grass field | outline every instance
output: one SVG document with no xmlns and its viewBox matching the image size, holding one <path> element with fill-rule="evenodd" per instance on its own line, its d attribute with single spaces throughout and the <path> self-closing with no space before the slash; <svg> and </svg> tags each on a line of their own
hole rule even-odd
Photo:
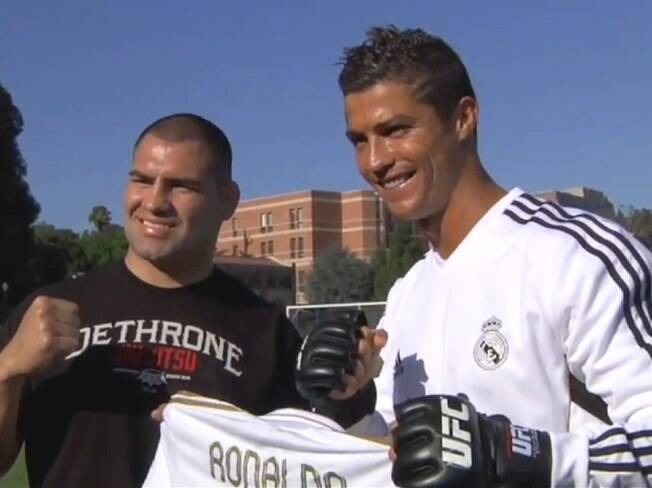
<svg viewBox="0 0 652 488">
<path fill-rule="evenodd" d="M 24 458 L 22 450 L 17 460 L 12 469 L 8 472 L 6 476 L 0 479 L 0 488 L 23 488 L 28 487 L 26 471 L 24 465 Z"/>
</svg>

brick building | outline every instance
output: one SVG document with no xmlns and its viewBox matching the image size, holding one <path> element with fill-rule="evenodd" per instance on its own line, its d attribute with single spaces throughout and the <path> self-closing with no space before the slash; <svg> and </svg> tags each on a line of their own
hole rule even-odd
<svg viewBox="0 0 652 488">
<path fill-rule="evenodd" d="M 358 257 L 369 260 L 380 246 L 384 244 L 389 215 L 374 192 L 369 190 L 356 190 L 342 193 L 312 190 L 245 200 L 241 201 L 233 218 L 222 225 L 217 244 L 217 254 L 223 256 L 238 256 L 269 257 L 283 264 L 294 266 L 298 304 L 304 302 L 305 286 L 315 260 L 322 251 L 330 247 L 347 248 Z"/>
<path fill-rule="evenodd" d="M 266 257 L 281 265 L 293 267 L 297 304 L 305 303 L 305 287 L 314 262 L 321 252 L 330 247 L 347 248 L 360 258 L 369 260 L 380 246 L 385 245 L 387 229 L 391 229 L 391 216 L 382 204 L 378 196 L 371 190 L 356 190 L 343 193 L 313 190 L 242 200 L 233 218 L 222 225 L 217 244 L 217 254 L 221 257 Z M 535 193 L 539 197 L 565 205 L 586 209 L 608 217 L 613 216 L 613 206 L 602 192 L 584 187 L 577 187 L 559 191 L 543 191 Z"/>
</svg>

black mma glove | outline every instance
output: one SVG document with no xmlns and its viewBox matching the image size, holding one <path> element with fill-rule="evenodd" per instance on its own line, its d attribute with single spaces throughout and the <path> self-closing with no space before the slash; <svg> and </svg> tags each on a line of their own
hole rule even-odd
<svg viewBox="0 0 652 488">
<path fill-rule="evenodd" d="M 352 309 L 338 309 L 322 313 L 319 322 L 306 336 L 297 359 L 297 368 L 295 374 L 296 387 L 301 396 L 309 401 L 314 411 L 331 418 L 345 428 L 349 427 L 374 410 L 376 398 L 375 382 L 371 381 L 351 398 L 344 400 L 335 400 L 328 397 L 331 390 L 345 390 L 344 374 L 353 375 L 358 354 L 358 344 L 361 337 L 361 326 L 367 324 L 364 312 Z"/>
<path fill-rule="evenodd" d="M 397 486 L 404 488 L 444 487 L 511 488 L 529 487 L 534 488 L 550 488 L 552 460 L 550 438 L 546 432 L 512 425 L 505 416 L 488 417 L 478 413 L 469 401 L 459 396 L 431 395 L 399 404 L 395 408 L 398 425 L 394 432 L 394 447 L 397 457 L 392 469 L 392 479 Z"/>
<path fill-rule="evenodd" d="M 345 309 L 324 313 L 319 323 L 306 335 L 297 359 L 297 370 L 295 375 L 297 391 L 309 402 L 324 399 L 331 390 L 345 390 L 344 374 L 353 375 L 358 352 L 358 342 L 361 336 L 361 328 L 366 322 L 358 312 Z"/>
</svg>

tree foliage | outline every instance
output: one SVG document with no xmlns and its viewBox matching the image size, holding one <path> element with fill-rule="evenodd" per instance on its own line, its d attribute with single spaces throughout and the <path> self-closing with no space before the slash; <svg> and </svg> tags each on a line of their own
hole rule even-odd
<svg viewBox="0 0 652 488">
<path fill-rule="evenodd" d="M 422 257 L 426 249 L 425 240 L 419 239 L 415 234 L 412 224 L 406 221 L 396 221 L 395 225 L 390 234 L 387 248 L 381 248 L 372 259 L 372 267 L 374 274 L 374 300 L 386 300 L 388 292 L 395 281 L 406 273 L 414 263 Z"/>
<path fill-rule="evenodd" d="M 91 232 L 87 231 L 83 232 L 80 239 L 81 245 L 90 264 L 90 268 L 92 268 L 113 262 L 123 258 L 126 252 L 128 246 L 123 227 L 113 224 L 105 226 L 102 231 L 95 231 Z"/>
<path fill-rule="evenodd" d="M 81 244 L 79 235 L 70 229 L 60 229 L 48 224 L 41 223 L 34 227 L 36 245 L 31 267 L 34 279 L 34 287 L 37 287 L 60 281 L 68 276 L 87 271 L 90 267 L 90 262 Z"/>
<path fill-rule="evenodd" d="M 79 234 L 69 229 L 60 229 L 48 224 L 39 224 L 34 227 L 36 245 L 33 259 L 30 266 L 34 288 L 59 281 L 89 271 L 94 268 L 124 258 L 128 245 L 122 227 L 114 224 L 107 224 L 100 233 L 98 230 L 86 231 Z"/>
<path fill-rule="evenodd" d="M 373 297 L 373 272 L 370 265 L 363 260 L 356 257 L 347 249 L 331 248 L 326 250 L 316 259 L 313 270 L 308 280 L 307 287 L 307 298 L 310 303 L 341 303 L 367 301 Z"/>
<path fill-rule="evenodd" d="M 633 207 L 624 207 L 619 209 L 616 215 L 616 220 L 622 225 L 629 230 L 645 245 L 652 250 L 652 210 L 645 208 L 638 209 Z"/>
<path fill-rule="evenodd" d="M 0 180 L 1 184 L 0 203 L 0 283 L 6 282 L 10 285 L 9 298 L 10 302 L 15 302 L 23 295 L 30 284 L 29 276 L 25 274 L 33 247 L 33 235 L 31 226 L 38 216 L 40 209 L 32 195 L 25 179 L 26 171 L 26 164 L 17 145 L 17 137 L 23 130 L 23 121 L 21 113 L 13 103 L 11 96 L 4 87 L 0 84 Z"/>
</svg>

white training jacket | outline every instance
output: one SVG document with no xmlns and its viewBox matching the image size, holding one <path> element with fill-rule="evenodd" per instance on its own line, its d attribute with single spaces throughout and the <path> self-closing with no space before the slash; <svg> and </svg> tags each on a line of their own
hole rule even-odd
<svg viewBox="0 0 652 488">
<path fill-rule="evenodd" d="M 349 435 L 330 419 L 310 412 L 286 408 L 258 417 L 225 402 L 184 392 L 172 396 L 170 403 L 164 409 L 161 436 L 154 460 L 143 486 L 150 488 L 183 487 L 209 487 L 328 488 L 373 488 L 394 487 L 391 478 L 391 463 L 388 456 L 389 442 Z"/>
<path fill-rule="evenodd" d="M 371 431 L 380 435 L 394 419 L 393 405 L 426 394 L 466 394 L 480 413 L 506 415 L 513 423 L 551 432 L 553 452 L 552 485 L 581 487 L 652 486 L 652 313 L 651 254 L 618 225 L 590 213 L 545 202 L 515 188 L 491 208 L 446 261 L 431 250 L 390 291 L 384 317 L 379 326 L 388 332 L 388 342 L 381 355 L 385 365 L 377 381 L 378 400 Z M 587 423 L 569 433 L 569 372 L 605 401 L 613 425 Z"/>
</svg>

